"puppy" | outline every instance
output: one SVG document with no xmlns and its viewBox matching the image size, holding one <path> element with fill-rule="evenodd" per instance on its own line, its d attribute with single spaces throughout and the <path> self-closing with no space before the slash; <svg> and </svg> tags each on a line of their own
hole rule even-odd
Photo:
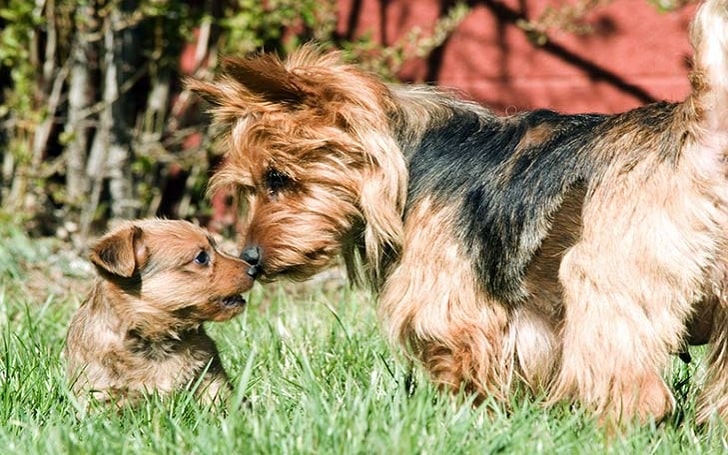
<svg viewBox="0 0 728 455">
<path fill-rule="evenodd" d="M 186 221 L 149 219 L 127 222 L 102 237 L 89 253 L 99 275 L 89 296 L 73 317 L 68 332 L 65 349 L 68 376 L 73 392 L 84 406 L 90 399 L 122 405 L 147 393 L 157 392 L 163 395 L 198 384 L 196 393 L 200 400 L 207 403 L 223 401 L 232 388 L 221 363 L 215 343 L 205 332 L 202 322 L 228 320 L 244 311 L 245 301 L 241 295 L 254 284 L 245 262 L 218 250 L 212 237 L 202 229 Z"/>
</svg>

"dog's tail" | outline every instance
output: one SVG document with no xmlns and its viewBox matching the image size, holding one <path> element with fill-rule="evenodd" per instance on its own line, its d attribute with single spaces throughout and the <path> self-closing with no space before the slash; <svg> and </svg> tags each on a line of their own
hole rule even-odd
<svg viewBox="0 0 728 455">
<path fill-rule="evenodd" d="M 706 0 L 699 9 L 692 24 L 690 32 L 691 41 L 694 49 L 694 60 L 691 80 L 693 92 L 690 99 L 692 110 L 705 134 L 718 134 L 728 136 L 728 0 Z"/>
</svg>

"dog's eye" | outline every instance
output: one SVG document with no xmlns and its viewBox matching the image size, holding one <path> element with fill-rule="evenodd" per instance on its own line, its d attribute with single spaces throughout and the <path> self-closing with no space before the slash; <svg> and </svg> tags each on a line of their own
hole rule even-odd
<svg viewBox="0 0 728 455">
<path fill-rule="evenodd" d="M 291 177 L 284 173 L 278 170 L 273 168 L 269 168 L 265 174 L 265 184 L 269 193 L 273 196 L 290 185 L 291 181 Z"/>
<path fill-rule="evenodd" d="M 208 265 L 210 261 L 210 257 L 208 253 L 204 251 L 200 251 L 194 259 L 194 262 L 199 265 Z"/>
</svg>

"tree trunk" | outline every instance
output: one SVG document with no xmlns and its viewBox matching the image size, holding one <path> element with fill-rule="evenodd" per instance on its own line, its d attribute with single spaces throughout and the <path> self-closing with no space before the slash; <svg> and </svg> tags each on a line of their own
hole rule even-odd
<svg viewBox="0 0 728 455">
<path fill-rule="evenodd" d="M 123 0 L 118 8 L 112 9 L 109 15 L 110 25 L 106 32 L 105 41 L 107 51 L 115 61 L 110 67 L 107 79 L 114 87 L 115 100 L 111 101 L 110 110 L 111 118 L 107 167 L 109 180 L 109 190 L 111 197 L 111 212 L 112 218 L 128 219 L 137 216 L 139 204 L 135 197 L 131 169 L 132 151 L 128 109 L 133 105 L 128 95 L 128 87 L 121 89 L 131 77 L 132 71 L 139 70 L 136 64 L 138 59 L 139 43 L 137 28 L 124 23 L 130 18 L 135 6 L 133 1 Z"/>
<path fill-rule="evenodd" d="M 109 11 L 103 22 L 103 44 L 104 54 L 102 67 L 103 89 L 102 101 L 104 106 L 100 113 L 98 125 L 91 147 L 86 172 L 91 188 L 88 203 L 82 215 L 80 229 L 81 241 L 85 241 L 95 218 L 104 184 L 104 180 L 108 179 L 111 219 L 129 219 L 137 216 L 139 203 L 135 200 L 131 169 L 132 157 L 131 135 L 129 131 L 129 97 L 125 94 L 128 89 L 125 83 L 130 81 L 129 72 L 133 69 L 138 70 L 134 59 L 138 51 L 136 31 L 124 20 L 128 20 L 127 12 L 133 10 L 133 2 L 123 1 L 118 8 L 114 8 Z"/>
<path fill-rule="evenodd" d="M 79 207 L 88 195 L 90 184 L 86 174 L 86 164 L 89 146 L 90 122 L 88 118 L 88 112 L 94 101 L 94 93 L 92 88 L 91 61 L 90 57 L 94 51 L 93 34 L 97 33 L 98 29 L 95 8 L 91 5 L 83 5 L 78 8 L 76 18 L 77 29 L 73 46 L 71 52 L 72 59 L 68 92 L 68 112 L 64 132 L 67 139 L 65 152 L 66 168 L 66 182 L 67 200 L 73 213 Z"/>
</svg>

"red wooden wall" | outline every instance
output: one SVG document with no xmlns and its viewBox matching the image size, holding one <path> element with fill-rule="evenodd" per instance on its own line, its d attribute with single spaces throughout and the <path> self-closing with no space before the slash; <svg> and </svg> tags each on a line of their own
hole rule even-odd
<svg viewBox="0 0 728 455">
<path fill-rule="evenodd" d="M 659 99 L 682 100 L 689 91 L 687 76 L 691 51 L 686 30 L 696 7 L 688 6 L 674 12 L 662 13 L 646 0 L 616 0 L 591 12 L 585 20 L 593 27 L 594 33 L 582 35 L 556 31 L 545 46 L 539 47 L 531 43 L 522 29 L 515 25 L 518 20 L 538 17 L 547 5 L 558 5 L 557 0 L 486 0 L 469 2 L 472 10 L 441 49 L 427 59 L 408 62 L 399 75 L 405 80 L 417 82 L 427 81 L 458 89 L 466 96 L 483 102 L 500 112 L 511 112 L 541 107 L 567 112 L 618 112 Z M 389 45 L 415 26 L 428 30 L 451 2 L 431 0 L 340 0 L 339 32 L 346 34 L 360 35 L 368 33 Z"/>
</svg>

